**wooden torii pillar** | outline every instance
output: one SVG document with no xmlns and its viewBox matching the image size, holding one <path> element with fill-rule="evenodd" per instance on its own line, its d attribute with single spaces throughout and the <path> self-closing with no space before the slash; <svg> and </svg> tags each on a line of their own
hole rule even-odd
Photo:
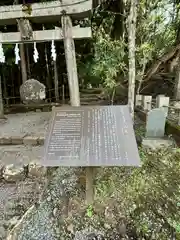
<svg viewBox="0 0 180 240">
<path fill-rule="evenodd" d="M 64 45 L 66 61 L 67 70 L 69 87 L 70 93 L 70 97 L 71 105 L 74 106 L 80 106 L 79 82 L 78 79 L 77 67 L 75 51 L 75 47 L 74 40 L 72 37 L 72 22 L 70 17 L 65 15 L 61 17 L 61 19 L 62 27 L 64 35 Z M 91 167 L 87 167 L 85 168 L 86 172 L 86 200 L 87 204 L 92 204 L 94 199 L 94 195 L 93 176 L 93 168 Z"/>
<path fill-rule="evenodd" d="M 64 46 L 66 62 L 67 71 L 69 87 L 70 95 L 71 106 L 80 106 L 79 84 L 78 78 L 77 67 L 75 51 L 75 47 L 74 40 L 72 36 L 72 22 L 70 17 L 66 15 L 65 15 L 61 17 L 61 20 L 64 37 Z"/>
</svg>

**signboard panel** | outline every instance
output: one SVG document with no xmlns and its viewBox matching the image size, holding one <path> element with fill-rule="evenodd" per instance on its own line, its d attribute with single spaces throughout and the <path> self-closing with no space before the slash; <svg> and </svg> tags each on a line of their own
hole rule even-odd
<svg viewBox="0 0 180 240">
<path fill-rule="evenodd" d="M 128 106 L 93 106 L 89 107 L 82 106 L 84 107 L 64 107 L 54 108 L 51 121 L 45 144 L 45 151 L 43 161 L 43 166 L 120 166 L 140 166 L 140 161 L 131 118 Z"/>
</svg>

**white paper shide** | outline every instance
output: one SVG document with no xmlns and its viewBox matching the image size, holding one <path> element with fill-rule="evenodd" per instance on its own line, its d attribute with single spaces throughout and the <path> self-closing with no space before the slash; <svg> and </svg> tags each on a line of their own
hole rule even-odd
<svg viewBox="0 0 180 240">
<path fill-rule="evenodd" d="M 0 63 L 5 63 L 5 57 L 3 47 L 1 42 L 0 44 Z"/>
<path fill-rule="evenodd" d="M 34 44 L 34 51 L 33 58 L 35 63 L 37 63 L 37 62 L 39 58 L 39 54 L 37 50 L 36 43 L 35 41 Z"/>
<path fill-rule="evenodd" d="M 15 51 L 15 64 L 18 64 L 21 59 L 20 60 L 19 49 L 18 43 L 16 43 L 14 51 Z"/>
<path fill-rule="evenodd" d="M 51 47 L 51 56 L 54 62 L 55 60 L 56 62 L 56 57 L 57 57 L 55 45 L 54 40 L 52 40 Z"/>
</svg>

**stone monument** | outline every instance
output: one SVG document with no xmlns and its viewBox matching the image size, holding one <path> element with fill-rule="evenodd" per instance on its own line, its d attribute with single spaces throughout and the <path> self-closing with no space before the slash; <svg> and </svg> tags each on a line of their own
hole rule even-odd
<svg viewBox="0 0 180 240">
<path fill-rule="evenodd" d="M 164 110 L 164 108 L 156 108 L 148 112 L 147 116 L 146 125 L 146 132 L 145 137 L 143 140 L 142 145 L 145 147 L 151 148 L 155 150 L 155 149 L 163 147 L 170 147 L 168 146 L 172 145 L 172 141 L 165 136 L 165 130 L 166 118 L 167 114 Z"/>
<path fill-rule="evenodd" d="M 45 99 L 46 95 L 46 89 L 45 85 L 41 83 L 37 80 L 33 79 L 30 79 L 28 80 L 20 86 L 20 97 L 23 103 L 25 104 L 40 103 Z"/>
<path fill-rule="evenodd" d="M 147 114 L 146 131 L 146 137 L 151 138 L 163 138 L 165 133 L 165 131 L 166 115 L 162 108 L 157 108 L 152 110 Z"/>
</svg>

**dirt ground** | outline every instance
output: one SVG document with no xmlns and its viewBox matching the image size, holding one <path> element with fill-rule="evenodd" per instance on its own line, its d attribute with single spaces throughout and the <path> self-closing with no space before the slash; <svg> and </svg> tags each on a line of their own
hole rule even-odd
<svg viewBox="0 0 180 240">
<path fill-rule="evenodd" d="M 29 135 L 34 136 L 32 135 L 40 136 L 44 136 L 44 135 L 47 130 L 49 122 L 51 116 L 51 112 L 29 112 L 25 113 L 21 113 L 13 114 L 6 115 L 7 119 L 5 120 L 1 120 L 0 123 L 0 136 L 22 136 Z"/>
<path fill-rule="evenodd" d="M 38 188 L 43 185 L 39 183 L 37 179 L 26 178 L 25 180 L 17 183 L 6 183 L 0 179 L 0 240 L 5 238 L 6 229 L 23 214 L 24 210 L 31 206 L 38 196 L 41 190 Z M 8 118 L 5 120 L 0 120 L 0 136 L 44 136 L 46 133 L 51 115 L 51 112 L 27 112 L 29 113 L 10 114 L 6 116 Z M 41 158 L 43 154 L 43 146 L 37 146 L 11 145 L 6 146 L 0 146 L 0 167 L 11 164 L 20 165 L 26 165 L 31 162 L 41 162 Z"/>
<path fill-rule="evenodd" d="M 31 147 L 33 146 L 15 145 L 11 145 L 7 146 L 0 146 L 0 164 L 6 165 L 13 164 L 22 165 L 26 165 L 31 162 L 36 162 L 40 163 L 41 162 L 41 158 L 43 155 L 43 146 L 39 146 Z"/>
<path fill-rule="evenodd" d="M 1 120 L 0 123 L 0 136 L 45 136 L 49 123 L 50 118 L 51 116 L 51 112 L 27 112 L 29 113 L 24 113 L 12 114 L 6 115 L 7 120 Z M 39 162 L 43 153 L 43 147 L 38 146 L 34 147 L 21 145 L 10 145 L 8 146 L 0 146 L 0 164 L 6 165 L 11 164 L 28 164 L 28 163 L 33 161 L 35 162 Z"/>
</svg>

